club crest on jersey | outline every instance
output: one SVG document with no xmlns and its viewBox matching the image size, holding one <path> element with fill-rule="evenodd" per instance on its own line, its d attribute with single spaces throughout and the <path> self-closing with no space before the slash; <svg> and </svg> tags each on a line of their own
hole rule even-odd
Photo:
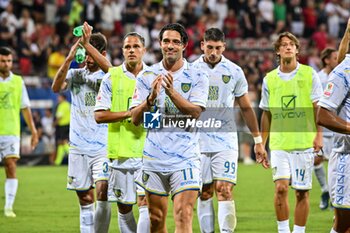
<svg viewBox="0 0 350 233">
<path fill-rule="evenodd" d="M 181 83 L 181 88 L 184 93 L 187 93 L 191 88 L 191 83 Z"/>
<path fill-rule="evenodd" d="M 142 178 L 143 184 L 146 184 L 149 178 L 149 174 L 148 174 L 144 172 L 143 171 Z"/>
<path fill-rule="evenodd" d="M 334 88 L 334 84 L 331 82 L 329 82 L 329 84 L 328 82 L 324 91 L 324 94 L 322 94 L 326 97 L 330 97 L 330 96 L 332 93 Z"/>
<path fill-rule="evenodd" d="M 222 79 L 225 84 L 226 84 L 231 80 L 231 76 L 229 75 L 222 75 Z"/>
<path fill-rule="evenodd" d="M 122 196 L 122 192 L 121 189 L 115 189 L 114 192 L 116 197 L 118 197 L 118 198 Z"/>
</svg>

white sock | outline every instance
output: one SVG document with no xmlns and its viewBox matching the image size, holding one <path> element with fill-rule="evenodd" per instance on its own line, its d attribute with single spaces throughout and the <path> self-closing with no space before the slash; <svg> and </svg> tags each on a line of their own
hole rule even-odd
<svg viewBox="0 0 350 233">
<path fill-rule="evenodd" d="M 218 220 L 220 231 L 221 232 L 234 232 L 234 228 L 235 230 L 237 220 L 236 219 L 235 203 L 232 199 L 232 201 L 219 201 L 218 204 Z"/>
<path fill-rule="evenodd" d="M 88 205 L 80 205 L 80 232 L 83 233 L 93 233 L 94 231 L 94 204 L 90 204 Z"/>
<path fill-rule="evenodd" d="M 290 219 L 282 221 L 277 221 L 278 229 L 278 233 L 290 233 L 289 220 Z"/>
<path fill-rule="evenodd" d="M 293 229 L 293 233 L 305 233 L 305 226 L 302 226 L 294 225 Z"/>
<path fill-rule="evenodd" d="M 198 197 L 197 206 L 197 212 L 200 229 L 202 233 L 210 233 L 214 232 L 215 213 L 214 212 L 213 202 L 212 198 L 211 198 L 207 200 L 202 200 L 199 198 Z"/>
<path fill-rule="evenodd" d="M 331 233 L 337 233 L 333 228 L 333 226 L 330 232 Z"/>
<path fill-rule="evenodd" d="M 111 216 L 111 212 L 110 203 L 107 201 L 97 201 L 96 203 L 95 218 L 95 222 L 94 226 L 95 230 L 96 233 L 108 233 Z"/>
<path fill-rule="evenodd" d="M 132 211 L 130 211 L 130 212 L 126 214 L 122 214 L 118 212 L 118 219 L 119 229 L 121 233 L 136 233 L 137 227 L 137 225 Z"/>
<path fill-rule="evenodd" d="M 149 233 L 150 231 L 150 220 L 149 216 L 148 207 L 146 206 L 140 206 L 139 209 L 139 217 L 137 225 L 137 232 Z"/>
<path fill-rule="evenodd" d="M 6 179 L 5 184 L 5 208 L 8 209 L 10 208 L 11 210 L 13 207 L 13 206 L 15 199 L 17 191 L 18 185 L 18 179 L 14 178 L 9 178 L 11 179 Z"/>
</svg>

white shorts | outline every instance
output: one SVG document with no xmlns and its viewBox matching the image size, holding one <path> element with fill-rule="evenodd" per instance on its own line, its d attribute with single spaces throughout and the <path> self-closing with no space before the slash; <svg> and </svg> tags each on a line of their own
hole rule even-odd
<svg viewBox="0 0 350 233">
<path fill-rule="evenodd" d="M 111 174 L 109 179 L 108 192 L 108 201 L 113 202 L 118 202 L 123 204 L 132 205 L 137 203 L 137 196 L 141 196 L 145 195 L 143 188 L 136 184 L 137 180 L 141 181 L 141 169 L 136 170 L 124 169 L 111 168 Z"/>
<path fill-rule="evenodd" d="M 177 193 L 189 190 L 196 190 L 200 191 L 201 187 L 201 176 L 199 168 L 189 168 L 185 169 L 172 172 L 164 172 L 142 171 L 142 183 L 139 183 L 147 192 L 162 196 L 168 196 L 170 192 L 173 198 Z"/>
<path fill-rule="evenodd" d="M 20 158 L 20 139 L 17 137 L 9 137 L 5 140 L 0 142 L 0 162 L 5 158 Z"/>
<path fill-rule="evenodd" d="M 71 190 L 82 191 L 86 191 L 90 189 L 98 181 L 104 180 L 108 181 L 109 175 L 110 174 L 109 167 L 109 161 L 105 155 L 98 156 L 94 157 L 90 157 L 86 155 L 82 154 L 76 154 L 70 153 L 68 159 L 68 170 L 67 185 L 67 189 Z"/>
<path fill-rule="evenodd" d="M 202 180 L 203 184 L 209 184 L 216 180 L 225 181 L 235 184 L 237 180 L 238 156 L 238 151 L 230 150 L 226 150 L 228 151 L 224 151 L 213 153 L 201 153 L 201 168 Z"/>
<path fill-rule="evenodd" d="M 314 157 L 313 149 L 309 149 L 304 151 L 285 151 L 277 150 L 271 151 L 271 166 L 273 174 L 273 180 L 290 180 L 290 184 L 293 189 L 300 190 L 310 190 L 312 187 L 312 180 Z"/>
<path fill-rule="evenodd" d="M 333 152 L 330 156 L 328 168 L 328 180 L 330 191 L 330 195 L 332 203 L 335 208 L 350 209 L 350 154 L 345 154 L 341 153 Z"/>
<path fill-rule="evenodd" d="M 329 160 L 329 157 L 332 151 L 334 138 L 333 136 L 324 136 L 323 139 L 323 149 L 322 147 L 324 154 L 325 155 L 323 155 L 325 159 Z"/>
</svg>

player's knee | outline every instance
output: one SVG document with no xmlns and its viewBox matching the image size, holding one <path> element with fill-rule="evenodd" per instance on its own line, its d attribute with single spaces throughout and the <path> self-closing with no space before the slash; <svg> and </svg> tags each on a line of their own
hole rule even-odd
<svg viewBox="0 0 350 233">
<path fill-rule="evenodd" d="M 96 184 L 96 196 L 97 200 L 102 201 L 107 201 L 107 195 L 108 185 L 106 181 L 101 181 Z"/>
<path fill-rule="evenodd" d="M 298 190 L 297 192 L 296 190 L 296 198 L 297 202 L 300 202 L 308 199 L 309 195 L 309 192 L 307 191 L 302 191 Z"/>
<path fill-rule="evenodd" d="M 200 199 L 204 201 L 209 199 L 213 197 L 213 190 L 206 190 L 202 191 L 200 195 Z"/>
<path fill-rule="evenodd" d="M 147 200 L 145 196 L 139 196 L 138 199 L 138 205 L 139 207 L 143 206 L 147 206 Z"/>
<path fill-rule="evenodd" d="M 128 205 L 120 203 L 116 204 L 118 205 L 118 212 L 122 214 L 126 214 L 130 212 L 131 210 L 132 212 L 132 209 L 133 205 Z"/>
<path fill-rule="evenodd" d="M 277 196 L 283 196 L 287 195 L 288 189 L 288 185 L 284 184 L 276 184 L 276 186 L 275 191 Z"/>
<path fill-rule="evenodd" d="M 186 205 L 188 206 L 182 206 L 181 208 L 177 208 L 175 211 L 175 217 L 176 221 L 181 222 L 179 223 L 188 224 L 191 220 L 192 222 L 193 208 L 191 205 Z"/>
<path fill-rule="evenodd" d="M 218 185 L 216 188 L 217 195 L 219 200 L 221 201 L 230 200 L 232 199 L 232 186 L 228 185 L 221 184 L 223 185 Z"/>
<path fill-rule="evenodd" d="M 153 229 L 161 229 L 165 224 L 165 216 L 162 211 L 159 210 L 157 211 L 151 209 L 149 213 L 150 221 L 152 230 Z"/>
<path fill-rule="evenodd" d="M 92 197 L 89 193 L 78 193 L 78 194 L 80 205 L 88 205 L 93 203 L 94 201 L 93 195 Z"/>
</svg>

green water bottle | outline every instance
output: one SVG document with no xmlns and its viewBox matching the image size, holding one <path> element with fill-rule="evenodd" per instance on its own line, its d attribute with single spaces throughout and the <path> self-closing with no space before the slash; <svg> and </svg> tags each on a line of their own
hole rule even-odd
<svg viewBox="0 0 350 233">
<path fill-rule="evenodd" d="M 75 27 L 73 30 L 73 35 L 77 37 L 81 37 L 83 34 L 83 25 L 82 25 Z M 92 25 L 91 27 L 90 25 L 91 30 L 93 29 Z"/>
<path fill-rule="evenodd" d="M 73 29 L 73 35 L 77 37 L 81 37 L 83 34 L 83 25 L 79 26 L 78 26 Z"/>
<path fill-rule="evenodd" d="M 83 63 L 85 61 L 86 51 L 83 47 L 79 47 L 76 52 L 75 57 L 75 59 L 77 63 Z"/>
</svg>

